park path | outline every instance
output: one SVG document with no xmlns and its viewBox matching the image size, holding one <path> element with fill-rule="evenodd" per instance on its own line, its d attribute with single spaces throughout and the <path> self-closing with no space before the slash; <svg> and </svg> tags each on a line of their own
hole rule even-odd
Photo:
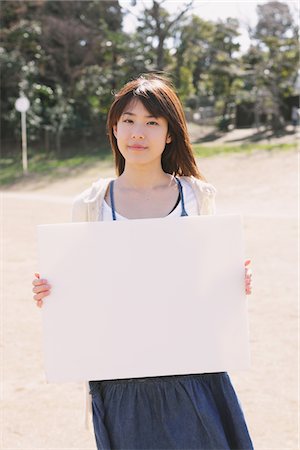
<svg viewBox="0 0 300 450">
<path fill-rule="evenodd" d="M 247 256 L 253 260 L 253 293 L 249 300 L 249 309 L 252 367 L 248 372 L 230 374 L 243 407 L 256 449 L 297 449 L 297 396 L 298 350 L 297 317 L 297 179 L 298 156 L 296 150 L 289 151 L 255 152 L 248 154 L 220 155 L 200 160 L 199 165 L 208 180 L 214 184 L 218 191 L 217 201 L 218 213 L 241 213 L 244 217 L 244 224 Z M 1 210 L 4 265 L 1 271 L 1 280 L 3 299 L 1 310 L 2 342 L 2 396 L 3 404 L 1 448 L 26 450 L 49 449 L 95 449 L 94 436 L 81 427 L 83 399 L 82 385 L 74 383 L 64 384 L 45 384 L 41 346 L 41 316 L 32 299 L 31 286 L 32 275 L 37 269 L 36 225 L 44 223 L 67 222 L 70 218 L 70 209 L 72 198 L 100 176 L 114 175 L 112 167 L 100 164 L 76 176 L 50 183 L 33 181 L 1 192 Z"/>
</svg>

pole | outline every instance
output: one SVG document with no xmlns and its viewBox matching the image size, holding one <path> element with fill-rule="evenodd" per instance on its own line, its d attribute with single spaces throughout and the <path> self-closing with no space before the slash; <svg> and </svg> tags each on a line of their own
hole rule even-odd
<svg viewBox="0 0 300 450">
<path fill-rule="evenodd" d="M 26 125 L 26 112 L 21 112 L 21 119 L 22 139 L 22 157 L 23 171 L 24 175 L 27 175 L 28 174 L 28 170 L 27 151 L 27 144 Z"/>
</svg>

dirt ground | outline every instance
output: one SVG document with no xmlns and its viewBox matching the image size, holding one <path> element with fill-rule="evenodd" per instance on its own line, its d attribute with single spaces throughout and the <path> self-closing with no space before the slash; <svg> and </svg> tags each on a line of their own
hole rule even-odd
<svg viewBox="0 0 300 450">
<path fill-rule="evenodd" d="M 247 257 L 252 258 L 253 280 L 253 294 L 248 298 L 252 363 L 251 371 L 230 374 L 243 408 L 256 449 L 299 449 L 299 443 L 297 439 L 298 374 L 297 235 L 297 182 L 298 154 L 296 150 L 286 151 L 263 151 L 246 154 L 221 155 L 200 160 L 199 165 L 206 178 L 215 185 L 218 191 L 217 199 L 218 213 L 241 213 L 244 218 Z M 83 396 L 82 384 L 47 384 L 44 377 L 41 341 L 41 313 L 32 300 L 31 283 L 37 264 L 36 224 L 63 222 L 69 221 L 72 198 L 100 176 L 113 175 L 113 169 L 108 165 L 98 165 L 78 175 L 51 183 L 30 183 L 3 191 L 1 195 L 2 247 L 2 258 L 4 262 L 1 269 L 2 302 L 1 307 L 2 348 L 1 369 L 2 425 L 1 448 L 29 450 L 45 449 L 95 449 L 93 434 L 82 428 Z"/>
</svg>

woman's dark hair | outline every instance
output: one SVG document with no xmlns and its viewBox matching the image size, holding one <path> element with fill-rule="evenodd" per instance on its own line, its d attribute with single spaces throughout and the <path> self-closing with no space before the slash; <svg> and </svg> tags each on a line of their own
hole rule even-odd
<svg viewBox="0 0 300 450">
<path fill-rule="evenodd" d="M 205 180 L 204 176 L 200 173 L 195 160 L 188 134 L 186 122 L 182 106 L 173 86 L 168 78 L 162 75 L 150 74 L 144 74 L 127 83 L 120 91 L 115 94 L 115 99 L 109 110 L 107 121 L 107 130 L 115 161 L 116 172 L 119 176 L 123 173 L 125 165 L 125 160 L 118 148 L 116 139 L 113 132 L 113 128 L 119 120 L 126 106 L 134 99 L 139 99 L 147 110 L 155 117 L 164 117 L 168 123 L 168 132 L 171 137 L 171 142 L 167 143 L 161 157 L 162 168 L 165 172 L 173 175 L 186 176 L 193 176 L 199 179 Z"/>
</svg>

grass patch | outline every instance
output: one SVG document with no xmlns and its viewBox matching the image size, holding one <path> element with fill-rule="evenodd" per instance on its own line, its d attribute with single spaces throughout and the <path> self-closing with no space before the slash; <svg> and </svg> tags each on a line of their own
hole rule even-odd
<svg viewBox="0 0 300 450">
<path fill-rule="evenodd" d="M 105 149 L 97 154 L 89 155 L 79 155 L 62 159 L 58 159 L 53 156 L 44 154 L 40 154 L 29 157 L 28 165 L 30 179 L 40 179 L 46 177 L 52 180 L 73 175 L 102 161 L 113 165 L 113 158 L 110 150 Z M 275 143 L 265 144 L 245 143 L 240 145 L 223 144 L 222 146 L 206 146 L 202 144 L 194 144 L 193 149 L 197 157 L 208 157 L 220 154 L 239 153 L 249 153 L 260 150 L 267 151 L 287 150 L 296 149 L 296 143 L 289 143 L 277 144 Z M 8 186 L 26 179 L 23 174 L 21 159 L 17 162 L 10 158 L 4 158 L 0 160 L 0 185 L 4 186 Z"/>
<path fill-rule="evenodd" d="M 109 152 L 98 155 L 78 155 L 70 158 L 58 159 L 44 154 L 34 155 L 28 159 L 28 169 L 30 178 L 34 178 L 47 176 L 50 179 L 57 179 L 72 175 L 82 170 L 90 167 L 96 163 L 103 161 L 112 161 L 112 156 Z M 22 180 L 26 178 L 23 174 L 22 161 L 17 162 L 10 158 L 5 158 L 0 160 L 0 185 L 4 186 L 12 184 Z"/>
<path fill-rule="evenodd" d="M 207 157 L 216 155 L 220 154 L 235 153 L 249 153 L 261 150 L 265 151 L 286 150 L 297 149 L 296 143 L 291 143 L 275 144 L 277 143 L 269 144 L 263 144 L 247 143 L 239 145 L 235 145 L 225 144 L 221 146 L 206 146 L 202 144 L 193 144 L 193 149 L 197 157 Z"/>
</svg>

